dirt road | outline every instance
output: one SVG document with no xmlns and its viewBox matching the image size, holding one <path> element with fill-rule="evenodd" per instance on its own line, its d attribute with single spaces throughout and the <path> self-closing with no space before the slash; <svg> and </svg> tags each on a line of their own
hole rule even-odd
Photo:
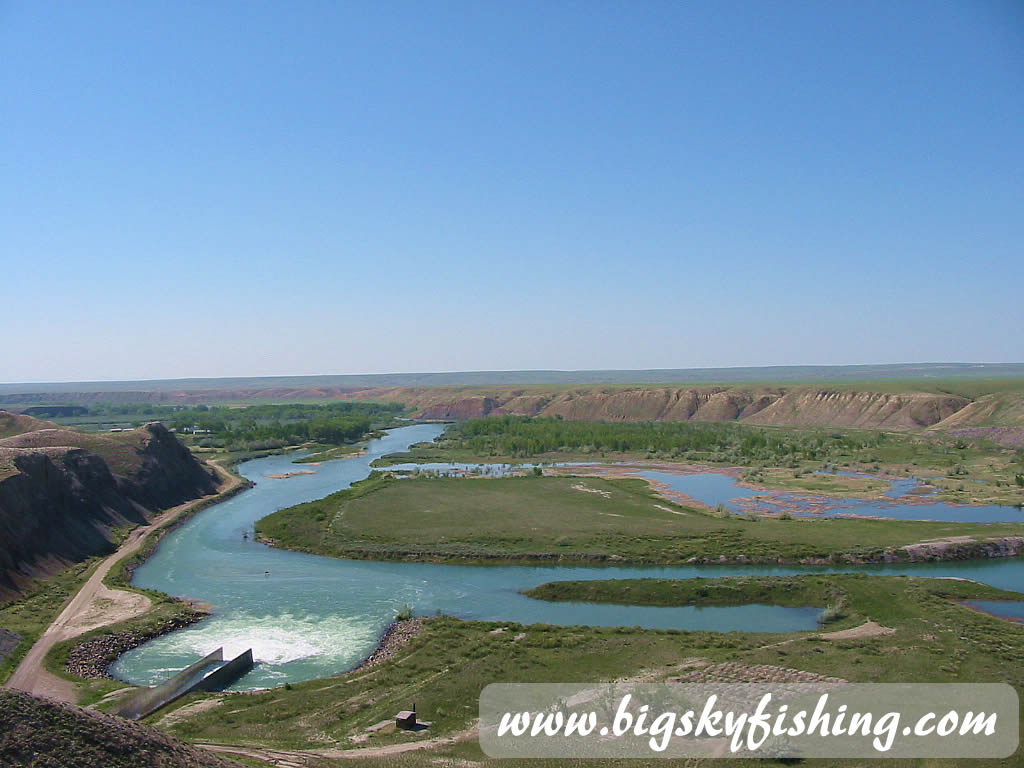
<svg viewBox="0 0 1024 768">
<path fill-rule="evenodd" d="M 329 759 L 333 760 L 350 759 L 386 758 L 412 751 L 447 746 L 475 738 L 478 733 L 476 724 L 468 730 L 446 736 L 442 736 L 410 742 L 373 747 L 346 749 L 328 748 L 305 750 L 284 750 L 238 745 L 232 745 L 207 742 L 193 742 L 193 745 L 218 753 L 243 757 L 264 761 L 280 768 L 296 768 L 307 765 L 309 760 Z"/>
<path fill-rule="evenodd" d="M 27 653 L 5 686 L 76 704 L 77 698 L 74 684 L 47 671 L 41 663 L 55 644 L 82 634 L 93 629 L 122 621 L 146 613 L 151 603 L 147 597 L 133 592 L 111 589 L 102 583 L 112 566 L 123 557 L 138 550 L 146 536 L 175 519 L 182 512 L 208 499 L 203 497 L 164 511 L 154 517 L 149 524 L 133 529 L 115 552 L 99 563 L 85 583 Z M 206 462 L 222 476 L 218 494 L 230 492 L 243 481 L 213 462 Z"/>
</svg>

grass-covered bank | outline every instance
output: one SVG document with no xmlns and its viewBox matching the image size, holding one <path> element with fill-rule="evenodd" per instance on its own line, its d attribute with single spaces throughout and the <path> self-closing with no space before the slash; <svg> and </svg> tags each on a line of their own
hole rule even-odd
<svg viewBox="0 0 1024 768">
<path fill-rule="evenodd" d="M 420 560 L 438 562 L 491 562 L 568 561 L 617 563 L 680 564 L 691 562 L 792 562 L 877 561 L 912 559 L 901 547 L 942 537 L 965 536 L 983 539 L 1024 536 L 1024 525 L 849 519 L 794 519 L 721 517 L 675 504 L 655 494 L 644 480 L 588 477 L 521 477 L 478 479 L 432 477 L 396 479 L 380 472 L 344 491 L 273 513 L 255 525 L 260 536 L 280 547 L 347 558 Z M 949 547 L 947 557 L 982 556 L 981 549 L 964 543 Z"/>
<path fill-rule="evenodd" d="M 680 675 L 714 673 L 717 665 L 728 663 L 730 675 L 775 675 L 783 678 L 794 670 L 860 682 L 1006 682 L 1023 689 L 1024 628 L 974 611 L 956 602 L 963 599 L 1024 599 L 1024 595 L 954 580 L 854 575 L 814 576 L 799 584 L 788 578 L 757 587 L 780 592 L 787 587 L 844 596 L 847 612 L 827 628 L 829 632 L 857 627 L 870 620 L 892 631 L 845 639 L 818 632 L 779 634 L 697 632 L 466 622 L 444 617 L 430 621 L 402 652 L 388 663 L 340 677 L 306 682 L 270 691 L 232 696 L 205 694 L 183 702 L 183 708 L 199 699 L 209 702 L 209 709 L 186 711 L 157 725 L 186 738 L 291 749 L 371 747 L 463 732 L 474 723 L 480 690 L 490 682 L 596 682 L 627 679 L 657 681 Z M 372 733 L 365 730 L 415 701 L 421 717 L 434 725 L 420 737 L 387 729 Z M 417 756 L 393 757 L 397 764 L 416 764 Z M 471 741 L 454 752 L 478 755 Z"/>
<path fill-rule="evenodd" d="M 631 579 L 599 581 L 559 581 L 546 583 L 524 592 L 530 598 L 549 601 L 605 603 L 625 605 L 673 606 L 730 606 L 752 604 L 768 604 L 792 607 L 810 605 L 822 607 L 846 601 L 846 594 L 833 576 L 808 575 L 787 577 L 743 577 L 672 579 Z"/>
<path fill-rule="evenodd" d="M 34 587 L 26 591 L 23 595 L 0 606 L 0 627 L 18 635 L 18 645 L 0 661 L 0 684 L 6 683 L 22 659 L 46 628 L 81 587 L 95 566 L 103 558 L 97 557 L 84 562 L 72 565 L 61 572 L 44 580 L 39 580 Z"/>
<path fill-rule="evenodd" d="M 872 577 L 862 574 L 849 575 L 804 575 L 784 577 L 751 576 L 716 578 L 664 579 L 659 578 L 548 582 L 525 592 L 531 598 L 550 601 L 567 601 L 656 606 L 728 606 L 754 604 L 789 606 L 808 605 L 846 607 L 854 602 L 868 613 L 876 612 L 875 598 L 870 593 L 871 583 L 882 583 L 887 578 L 901 578 L 909 583 L 927 581 L 928 593 L 954 600 L 1020 600 L 1024 595 L 969 581 L 933 578 L 924 580 L 912 577 Z M 828 616 L 830 622 L 836 622 L 840 616 Z M 850 589 L 859 595 L 851 598 Z"/>
</svg>

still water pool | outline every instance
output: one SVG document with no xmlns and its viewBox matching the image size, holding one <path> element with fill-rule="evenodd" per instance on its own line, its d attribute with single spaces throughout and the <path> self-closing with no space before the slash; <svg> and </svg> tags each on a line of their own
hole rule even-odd
<svg viewBox="0 0 1024 768">
<path fill-rule="evenodd" d="M 890 480 L 890 488 L 884 492 L 885 500 L 828 497 L 807 493 L 789 493 L 741 487 L 737 478 L 725 473 L 711 471 L 692 474 L 679 474 L 657 471 L 640 471 L 639 475 L 666 485 L 673 490 L 682 493 L 712 508 L 722 504 L 731 512 L 741 513 L 745 512 L 776 513 L 787 510 L 796 515 L 831 517 L 842 516 L 879 517 L 902 520 L 999 523 L 1024 521 L 1024 510 L 1014 506 L 952 504 L 910 495 L 923 484 L 913 479 Z M 840 474 L 864 477 L 871 476 L 845 472 Z"/>
</svg>

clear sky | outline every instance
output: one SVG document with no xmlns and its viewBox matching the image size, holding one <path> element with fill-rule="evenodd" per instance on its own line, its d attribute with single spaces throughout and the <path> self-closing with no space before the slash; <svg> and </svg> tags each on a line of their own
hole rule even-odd
<svg viewBox="0 0 1024 768">
<path fill-rule="evenodd" d="M 0 0 L 0 381 L 25 381 L 546 368 L 567 369 L 1024 360 L 1024 4 L 1016 0 L 724 0 L 720 1 L 562 0 L 183 2 Z"/>
</svg>

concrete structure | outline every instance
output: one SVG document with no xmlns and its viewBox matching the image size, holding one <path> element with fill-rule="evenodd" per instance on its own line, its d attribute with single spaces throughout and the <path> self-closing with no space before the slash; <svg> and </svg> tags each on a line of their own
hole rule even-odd
<svg viewBox="0 0 1024 768">
<path fill-rule="evenodd" d="M 208 691 L 222 690 L 251 670 L 254 665 L 252 650 L 249 649 L 203 678 L 193 689 Z"/>
<path fill-rule="evenodd" d="M 219 648 L 208 655 L 157 686 L 142 689 L 130 697 L 116 712 L 120 716 L 135 720 L 141 719 L 163 707 L 194 691 L 221 690 L 232 683 L 250 670 L 254 664 L 251 648 L 229 662 L 218 667 L 223 661 L 223 649 Z"/>
</svg>

